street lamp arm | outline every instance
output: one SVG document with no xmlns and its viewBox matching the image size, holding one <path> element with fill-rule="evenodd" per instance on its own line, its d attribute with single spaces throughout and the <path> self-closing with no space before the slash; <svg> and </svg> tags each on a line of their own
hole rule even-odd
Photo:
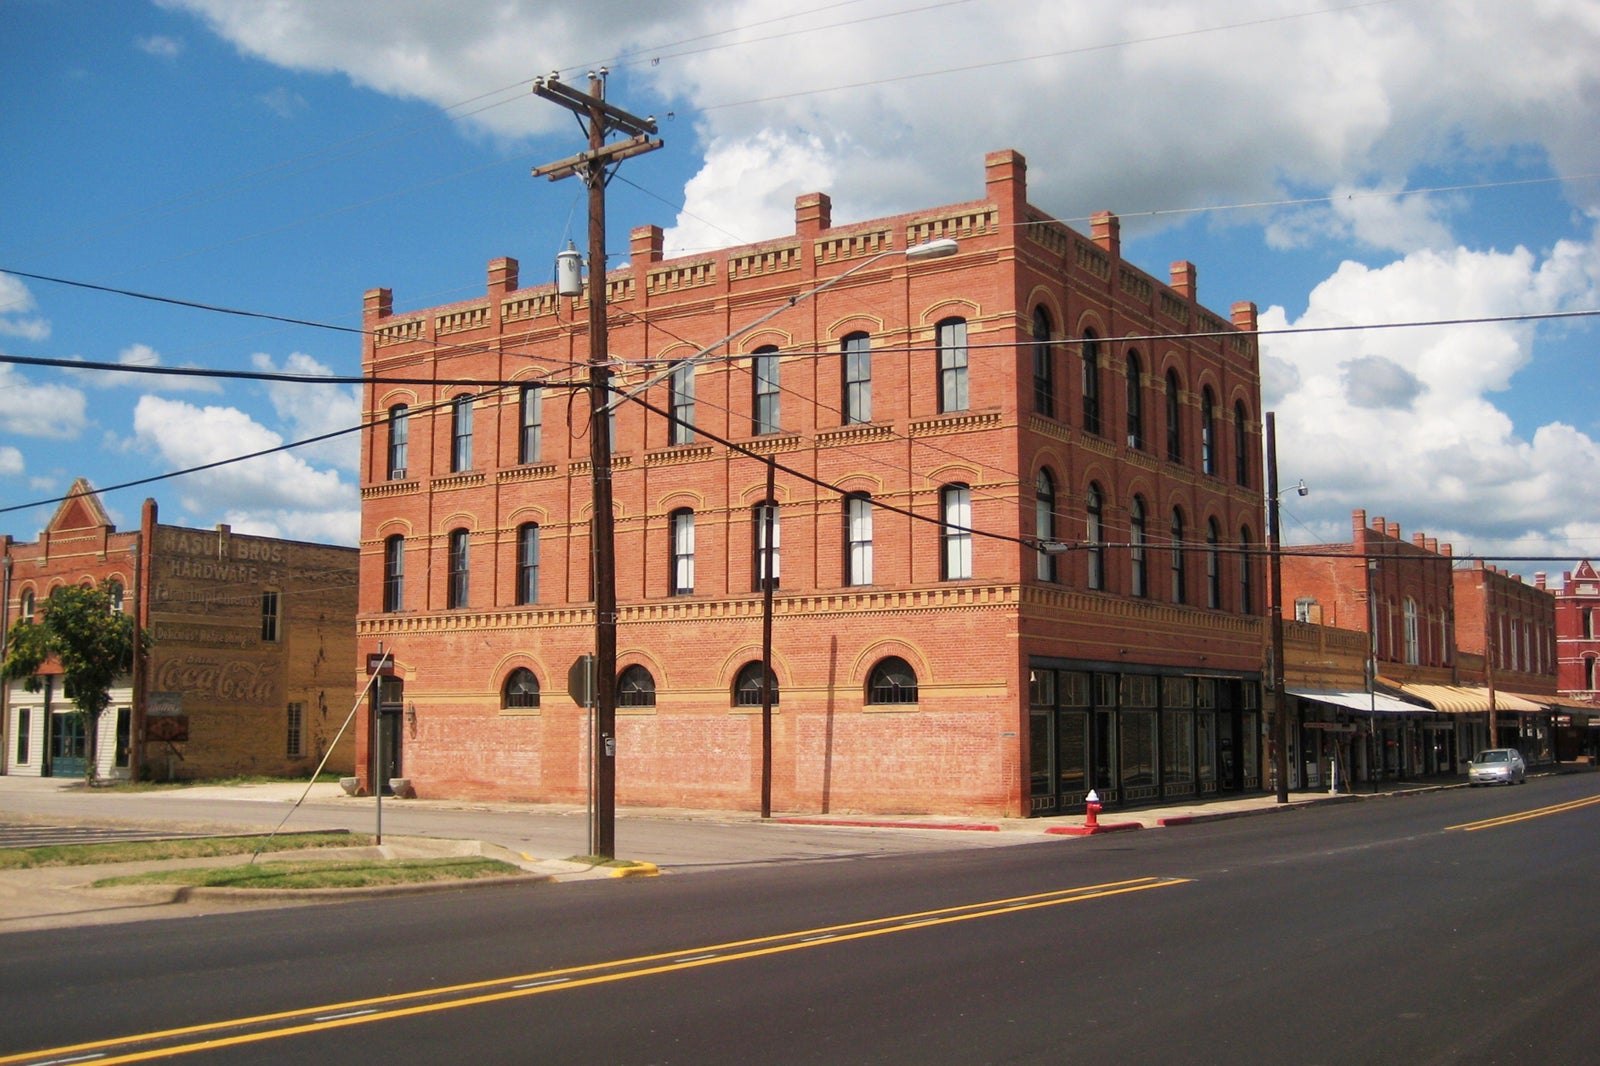
<svg viewBox="0 0 1600 1066">
<path fill-rule="evenodd" d="M 854 274 L 885 258 L 902 254 L 911 262 L 947 257 L 956 253 L 959 244 L 952 238 L 944 238 L 901 249 L 890 249 L 874 254 L 841 273 L 806 291 L 788 297 L 785 302 L 726 336 L 700 349 L 692 355 L 657 373 L 641 384 L 613 398 L 604 408 L 608 414 L 622 403 L 641 394 L 670 377 L 685 365 L 696 366 L 706 361 L 726 345 L 807 300 L 811 299 Z"/>
</svg>

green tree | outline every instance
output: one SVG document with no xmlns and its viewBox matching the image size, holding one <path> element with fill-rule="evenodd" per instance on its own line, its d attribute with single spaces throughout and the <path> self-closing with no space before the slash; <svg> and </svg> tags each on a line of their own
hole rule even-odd
<svg viewBox="0 0 1600 1066">
<path fill-rule="evenodd" d="M 5 657 L 0 664 L 0 680 L 21 679 L 31 693 L 43 687 L 39 670 L 52 660 L 60 667 L 66 696 L 71 700 L 87 741 L 86 779 L 93 781 L 97 772 L 97 736 L 100 717 L 111 701 L 111 691 L 117 680 L 130 674 L 134 663 L 134 620 L 120 610 L 121 588 L 117 582 L 106 581 L 95 587 L 83 585 L 58 587 L 43 604 L 38 622 L 22 621 L 11 629 Z"/>
</svg>

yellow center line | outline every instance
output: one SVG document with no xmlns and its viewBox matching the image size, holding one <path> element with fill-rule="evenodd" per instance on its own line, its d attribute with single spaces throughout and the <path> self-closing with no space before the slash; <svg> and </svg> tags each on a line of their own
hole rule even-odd
<svg viewBox="0 0 1600 1066">
<path fill-rule="evenodd" d="M 824 927 L 586 965 L 324 1005 L 89 1042 L 0 1057 L 0 1064 L 34 1063 L 80 1053 L 217 1034 L 185 1044 L 168 1044 L 115 1056 L 89 1055 L 96 1064 L 129 1063 L 464 1007 L 759 957 L 972 919 L 1000 915 L 1187 883 L 1189 879 L 1151 877 L 1066 889 Z M 309 1020 L 279 1028 L 222 1036 L 223 1031 L 302 1020 Z"/>
<path fill-rule="evenodd" d="M 1600 803 L 1599 796 L 1545 807 L 1447 827 L 1443 831 L 1458 831 L 1471 832 L 1513 824 L 1519 822 L 1566 812 Z"/>
</svg>

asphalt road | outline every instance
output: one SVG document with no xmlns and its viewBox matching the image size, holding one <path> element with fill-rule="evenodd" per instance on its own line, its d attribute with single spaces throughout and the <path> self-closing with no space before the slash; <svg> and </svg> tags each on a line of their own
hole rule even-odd
<svg viewBox="0 0 1600 1066">
<path fill-rule="evenodd" d="M 1600 777 L 1580 774 L 1499 790 L 1458 790 L 1149 832 L 825 863 L 763 864 L 684 876 L 503 888 L 92 929 L 13 934 L 0 940 L 0 1062 L 130 1061 L 153 1050 L 182 1062 L 621 1063 L 1571 1063 L 1600 1059 L 1589 1011 L 1600 930 L 1587 914 L 1600 878 Z"/>
</svg>

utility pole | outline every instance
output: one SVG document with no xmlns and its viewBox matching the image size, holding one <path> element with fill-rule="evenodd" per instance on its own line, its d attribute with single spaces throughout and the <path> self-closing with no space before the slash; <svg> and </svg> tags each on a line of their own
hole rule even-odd
<svg viewBox="0 0 1600 1066">
<path fill-rule="evenodd" d="M 654 119 L 637 117 L 604 102 L 606 68 L 590 73 L 587 95 L 563 84 L 555 77 L 537 79 L 532 92 L 573 112 L 588 135 L 588 149 L 566 159 L 534 168 L 531 174 L 556 180 L 577 174 L 589 191 L 589 340 L 590 448 L 592 481 L 591 566 L 595 606 L 595 662 L 594 711 L 590 742 L 595 807 L 590 829 L 591 854 L 607 859 L 614 858 L 615 789 L 616 635 L 617 618 L 609 413 L 610 371 L 606 316 L 605 188 L 612 171 L 623 159 L 662 147 Z M 613 132 L 627 134 L 629 139 L 606 143 Z"/>
</svg>

